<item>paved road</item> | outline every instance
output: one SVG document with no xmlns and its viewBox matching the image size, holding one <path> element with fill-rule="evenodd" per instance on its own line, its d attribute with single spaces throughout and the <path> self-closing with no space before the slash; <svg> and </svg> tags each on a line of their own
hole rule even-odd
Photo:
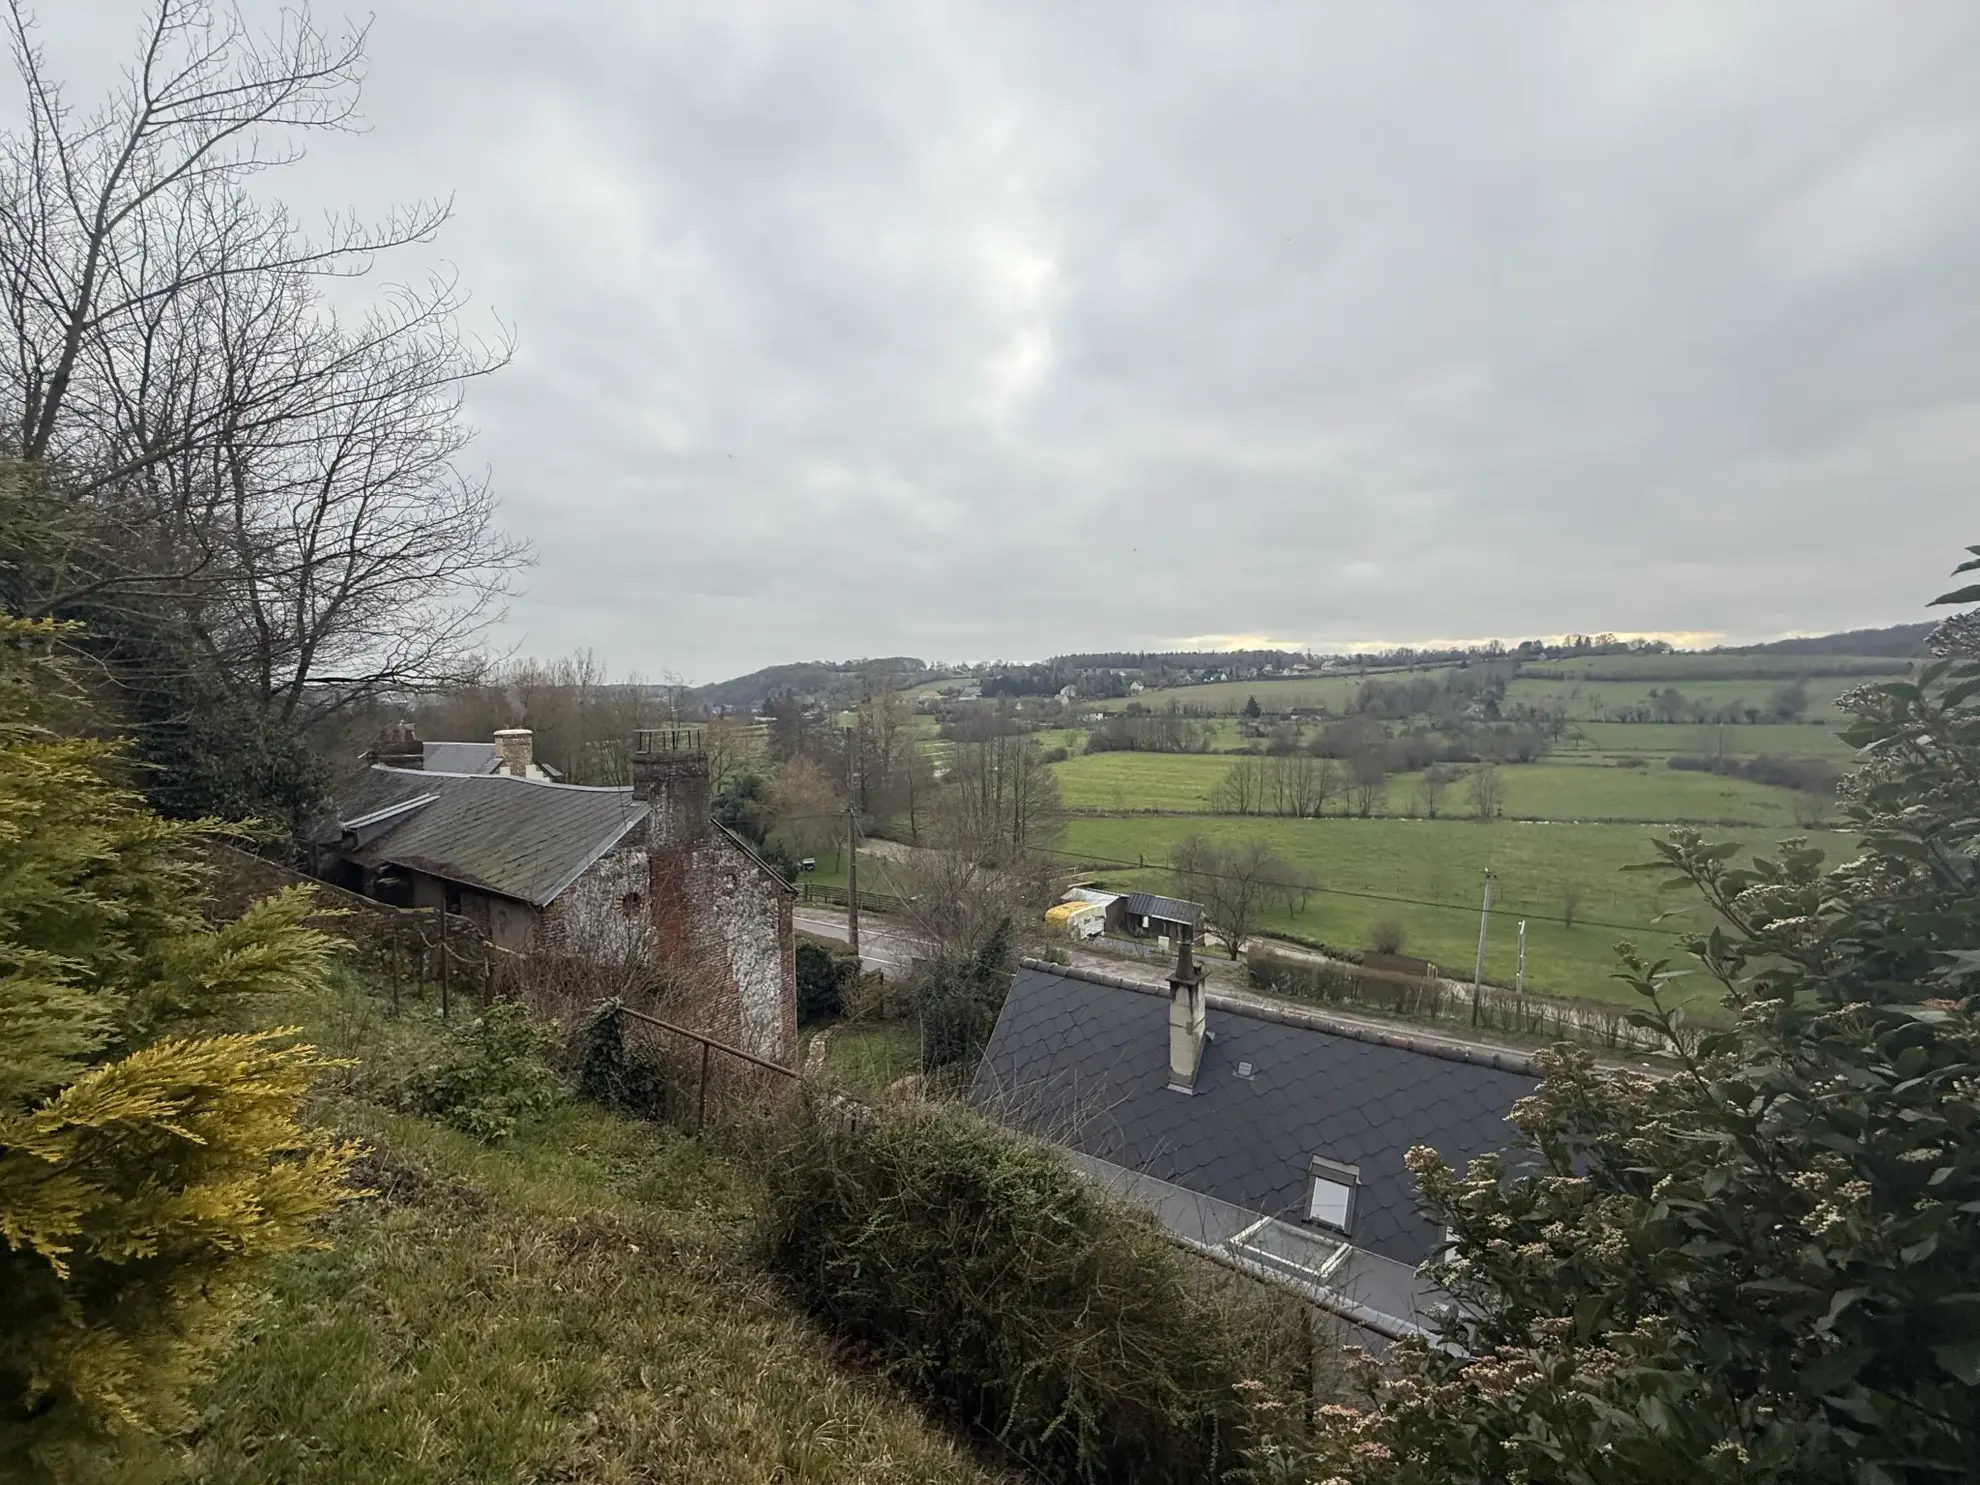
<svg viewBox="0 0 1980 1485">
<path fill-rule="evenodd" d="M 1262 995 L 1243 986 L 1240 973 L 1227 959 L 1212 956 L 1204 962 L 1210 972 L 1209 989 L 1232 1000 L 1280 1010 L 1313 1010 L 1329 1019 L 1386 1032 L 1405 1031 L 1413 1037 L 1452 1046 L 1531 1054 L 1531 1049 L 1483 1038 L 1466 1037 L 1448 1030 L 1360 1015 L 1331 1005 L 1321 1010 L 1298 1002 Z M 862 916 L 861 956 L 864 967 L 881 969 L 890 975 L 905 974 L 918 952 L 916 941 L 900 928 L 874 913 Z M 1065 951 L 1072 965 L 1155 987 L 1167 988 L 1167 963 L 1068 947 Z M 810 904 L 794 911 L 795 926 L 819 936 L 846 942 L 848 931 L 844 912 Z"/>
<path fill-rule="evenodd" d="M 876 915 L 867 914 L 862 916 L 861 959 L 865 969 L 879 969 L 891 976 L 905 975 L 916 955 L 915 941 L 895 926 L 876 920 Z M 845 913 L 813 905 L 794 910 L 794 924 L 798 929 L 846 943 L 849 933 Z"/>
</svg>

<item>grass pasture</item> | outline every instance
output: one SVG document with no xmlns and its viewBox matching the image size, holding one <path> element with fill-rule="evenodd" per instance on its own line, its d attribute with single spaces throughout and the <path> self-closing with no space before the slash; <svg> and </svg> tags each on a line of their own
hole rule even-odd
<svg viewBox="0 0 1980 1485">
<path fill-rule="evenodd" d="M 1861 678 L 1902 675 L 1911 662 L 1894 657 L 1797 654 L 1739 654 L 1708 652 L 1679 652 L 1664 654 L 1614 655 L 1526 663 L 1521 674 L 1540 678 L 1605 679 L 1661 685 L 1704 680 L 1735 679 L 1779 685 L 1799 677 L 1823 675 L 1848 675 Z"/>
<path fill-rule="evenodd" d="M 1172 701 L 1209 712 L 1235 715 L 1253 695 L 1266 711 L 1283 711 L 1291 707 L 1327 707 L 1340 712 L 1350 704 L 1365 678 L 1394 682 L 1421 679 L 1440 679 L 1451 667 L 1428 667 L 1417 670 L 1376 671 L 1364 676 L 1354 673 L 1211 683 L 1149 690 L 1139 695 L 1096 703 L 1102 709 L 1117 710 L 1134 701 L 1155 709 Z"/>
<path fill-rule="evenodd" d="M 1589 822 L 1718 823 L 1794 827 L 1797 797 L 1789 790 L 1707 773 L 1672 770 L 1660 758 L 1642 769 L 1612 766 L 1596 761 L 1506 765 L 1498 769 L 1504 792 L 1502 816 L 1513 819 Z M 1236 760 L 1227 756 L 1136 753 L 1082 755 L 1055 766 L 1064 804 L 1076 812 L 1130 814 L 1139 812 L 1208 813 L 1212 793 Z M 1385 815 L 1428 814 L 1420 797 L 1422 774 L 1395 775 L 1387 782 Z M 1448 818 L 1472 813 L 1466 784 L 1461 780 L 1446 789 L 1438 813 Z M 1336 797 L 1329 810 L 1339 812 L 1345 803 Z"/>
<path fill-rule="evenodd" d="M 1506 701 L 1509 706 L 1522 703 L 1533 706 L 1563 705 L 1575 721 L 1604 720 L 1619 708 L 1644 705 L 1652 691 L 1673 685 L 1685 698 L 1714 708 L 1735 705 L 1766 706 L 1771 696 L 1785 682 L 1781 679 L 1709 679 L 1681 682 L 1588 681 L 1567 677 L 1551 678 L 1522 674 L 1507 685 Z M 1817 676 L 1805 680 L 1809 718 L 1841 718 L 1834 705 L 1836 698 L 1866 682 L 1862 676 Z"/>
<path fill-rule="evenodd" d="M 1226 845 L 1261 839 L 1288 860 L 1317 873 L 1328 890 L 1313 895 L 1304 911 L 1271 910 L 1260 926 L 1308 940 L 1364 948 L 1376 919 L 1393 918 L 1405 928 L 1406 950 L 1468 977 L 1476 949 L 1482 876 L 1488 866 L 1498 877 L 1487 955 L 1487 973 L 1510 982 L 1515 972 L 1517 921 L 1528 918 L 1528 983 L 1551 992 L 1617 1000 L 1629 993 L 1612 981 L 1614 942 L 1628 937 L 1653 954 L 1673 950 L 1675 933 L 1704 925 L 1704 917 L 1679 894 L 1660 892 L 1652 874 L 1623 873 L 1622 867 L 1654 857 L 1652 828 L 1628 825 L 1406 820 L 1272 820 L 1208 817 L 1187 820 L 1080 818 L 1069 823 L 1063 850 L 1096 863 L 1128 863 L 1129 870 L 1099 868 L 1109 883 L 1173 890 L 1173 882 L 1161 868 L 1175 842 L 1192 831 Z M 1765 849 L 1800 831 L 1750 828 L 1714 834 Z M 1831 859 L 1841 859 L 1852 846 L 1847 836 L 1829 835 Z M 1575 928 L 1562 924 L 1569 892 L 1579 892 Z"/>
<path fill-rule="evenodd" d="M 1675 754 L 1750 758 L 1766 754 L 1785 757 L 1823 758 L 1841 765 L 1853 757 L 1853 749 L 1839 737 L 1840 716 L 1802 724 L 1765 723 L 1718 726 L 1711 725 L 1587 721 L 1579 723 L 1554 756 L 1570 759 L 1583 755 L 1665 757 Z"/>
</svg>

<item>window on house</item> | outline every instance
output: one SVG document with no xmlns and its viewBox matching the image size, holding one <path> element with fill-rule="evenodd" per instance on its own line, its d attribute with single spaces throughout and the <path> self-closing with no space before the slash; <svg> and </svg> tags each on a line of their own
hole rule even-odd
<svg viewBox="0 0 1980 1485">
<path fill-rule="evenodd" d="M 1337 1162 L 1317 1155 L 1312 1158 L 1309 1174 L 1308 1220 L 1341 1233 L 1350 1233 L 1359 1183 L 1359 1166 Z"/>
</svg>

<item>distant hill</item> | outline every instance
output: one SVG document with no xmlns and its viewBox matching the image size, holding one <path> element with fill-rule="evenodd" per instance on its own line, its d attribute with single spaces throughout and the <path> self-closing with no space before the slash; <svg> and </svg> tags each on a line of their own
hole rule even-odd
<svg viewBox="0 0 1980 1485">
<path fill-rule="evenodd" d="M 770 666 L 739 677 L 697 688 L 694 694 L 706 706 L 742 709 L 755 708 L 772 696 L 790 691 L 802 698 L 831 706 L 847 705 L 857 697 L 863 678 L 871 672 L 889 673 L 898 689 L 905 689 L 936 678 L 942 673 L 930 668 L 923 660 L 912 657 L 886 657 L 839 662 L 811 661 Z"/>
<path fill-rule="evenodd" d="M 1797 637 L 1762 644 L 1728 649 L 1724 653 L 1876 656 L 1911 658 L 1926 654 L 1925 640 L 1937 626 L 1937 620 L 1920 623 L 1848 631 L 1818 636 Z"/>
</svg>

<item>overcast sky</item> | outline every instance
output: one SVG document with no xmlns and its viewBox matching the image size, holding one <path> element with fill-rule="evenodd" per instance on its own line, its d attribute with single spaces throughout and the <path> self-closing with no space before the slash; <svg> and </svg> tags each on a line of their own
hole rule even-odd
<svg viewBox="0 0 1980 1485">
<path fill-rule="evenodd" d="M 590 646 L 614 669 L 707 681 L 776 661 L 905 653 L 955 660 L 1260 640 L 1318 646 L 1607 630 L 1743 638 L 1913 620 L 1980 523 L 1980 7 L 1971 0 L 1672 4 L 868 4 L 377 0 L 363 136 L 321 145 L 282 190 L 305 209 L 453 193 L 457 213 L 438 246 L 399 260 L 401 276 L 445 259 L 521 339 L 515 364 L 470 401 L 508 525 L 540 551 L 501 639 L 543 657 Z M 138 0 L 43 0 L 53 70 L 98 84 L 129 51 Z"/>
</svg>

